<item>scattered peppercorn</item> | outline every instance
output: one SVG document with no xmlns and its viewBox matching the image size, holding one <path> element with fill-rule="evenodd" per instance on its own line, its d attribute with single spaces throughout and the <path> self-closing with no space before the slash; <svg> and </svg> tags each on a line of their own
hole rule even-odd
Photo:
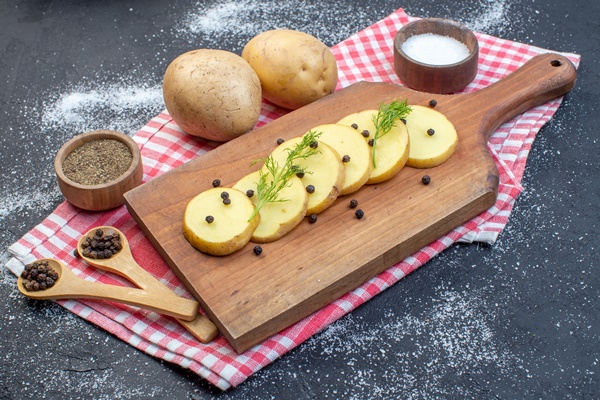
<svg viewBox="0 0 600 400">
<path fill-rule="evenodd" d="M 280 138 L 278 138 L 276 142 L 277 142 L 278 145 L 282 144 L 284 141 L 284 139 Z"/>
<path fill-rule="evenodd" d="M 226 205 L 230 205 L 231 203 L 231 199 L 228 197 L 223 199 L 223 204 Z"/>
<path fill-rule="evenodd" d="M 51 267 L 48 261 L 44 260 L 37 260 L 30 264 L 26 265 L 22 273 L 21 274 L 23 287 L 28 291 L 34 291 L 45 290 L 53 286 L 59 277 L 58 273 Z"/>
<path fill-rule="evenodd" d="M 214 217 L 212 215 L 208 215 L 205 217 L 205 221 L 210 224 L 214 222 Z"/>
<path fill-rule="evenodd" d="M 316 214 L 312 214 L 310 215 L 309 215 L 308 219 L 310 224 L 317 222 L 317 216 Z"/>
<path fill-rule="evenodd" d="M 222 199 L 226 199 L 229 198 L 229 193 L 225 191 L 223 191 L 220 195 Z"/>
<path fill-rule="evenodd" d="M 344 155 L 342 158 L 342 162 L 344 163 L 348 163 L 350 160 L 351 159 L 349 155 Z"/>
<path fill-rule="evenodd" d="M 257 256 L 261 254 L 263 250 L 261 246 L 257 245 L 255 247 L 254 245 L 253 251 L 256 256 L 257 254 Z"/>
<path fill-rule="evenodd" d="M 246 191 L 247 198 L 248 197 L 250 198 L 254 196 L 254 190 L 250 189 Z"/>
<path fill-rule="evenodd" d="M 364 216 L 364 211 L 361 209 L 359 209 L 355 211 L 355 215 L 357 219 L 362 219 Z"/>
<path fill-rule="evenodd" d="M 358 129 L 358 124 L 354 123 L 350 125 L 352 126 L 351 127 L 355 129 Z"/>
<path fill-rule="evenodd" d="M 370 134 L 369 130 L 363 130 L 361 133 L 364 138 L 368 138 L 370 135 Z"/>
<path fill-rule="evenodd" d="M 306 191 L 310 194 L 314 193 L 315 189 L 316 188 L 312 185 L 307 185 L 306 187 Z"/>
<path fill-rule="evenodd" d="M 219 179 L 216 179 L 212 181 L 212 186 L 215 187 L 215 188 L 220 186 L 221 182 Z"/>
<path fill-rule="evenodd" d="M 427 133 L 429 136 L 433 136 L 435 134 L 435 130 L 431 128 L 430 127 L 427 131 Z"/>
<path fill-rule="evenodd" d="M 431 99 L 429 102 L 429 106 L 432 108 L 433 108 L 437 105 L 437 101 L 435 99 Z"/>
<path fill-rule="evenodd" d="M 302 178 L 306 175 L 305 174 L 304 172 L 298 172 L 297 171 L 296 176 L 301 179 Z"/>
<path fill-rule="evenodd" d="M 123 248 L 120 235 L 116 232 L 112 234 L 108 233 L 106 234 L 102 229 L 98 229 L 94 232 L 94 236 L 88 236 L 83 240 L 81 242 L 81 256 L 97 259 L 106 259 L 111 257 Z"/>
<path fill-rule="evenodd" d="M 313 141 L 309 144 L 310 148 L 314 149 L 318 148 L 318 141 Z"/>
<path fill-rule="evenodd" d="M 401 118 L 401 123 L 402 121 L 404 125 L 405 123 L 405 126 L 407 122 L 405 118 Z"/>
<path fill-rule="evenodd" d="M 374 139 L 369 139 L 368 144 L 370 147 L 373 147 L 374 143 Z"/>
<path fill-rule="evenodd" d="M 350 202 L 350 208 L 356 208 L 358 205 L 358 201 L 356 199 L 352 199 Z"/>
<path fill-rule="evenodd" d="M 428 185 L 431 181 L 431 179 L 429 175 L 424 175 L 422 178 L 422 182 L 424 185 Z"/>
</svg>

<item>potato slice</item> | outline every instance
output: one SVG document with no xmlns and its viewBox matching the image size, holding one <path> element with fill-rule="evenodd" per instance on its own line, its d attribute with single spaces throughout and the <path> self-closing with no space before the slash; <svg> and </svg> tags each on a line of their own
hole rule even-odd
<svg viewBox="0 0 600 400">
<path fill-rule="evenodd" d="M 308 201 L 308 195 L 302 182 L 298 177 L 292 176 L 288 182 L 288 186 L 279 191 L 278 196 L 279 201 L 266 203 L 259 211 L 260 217 L 260 221 L 250 240 L 256 243 L 267 243 L 275 241 L 282 237 L 290 231 L 302 221 L 306 213 Z M 238 181 L 233 187 L 245 193 L 249 190 L 254 191 L 254 195 L 250 198 L 256 206 L 257 198 L 257 188 L 260 177 L 260 171 L 256 171 L 247 175 Z"/>
<path fill-rule="evenodd" d="M 410 144 L 408 132 L 404 123 L 398 121 L 392 129 L 386 134 L 377 140 L 375 156 L 375 169 L 374 167 L 366 184 L 374 184 L 383 182 L 392 178 L 404 167 L 408 159 Z M 369 132 L 369 136 L 364 138 L 367 142 L 375 136 L 375 127 L 373 119 L 377 114 L 379 110 L 365 110 L 360 112 L 351 114 L 338 121 L 338 124 L 350 126 L 354 124 L 358 125 L 357 130 L 360 133 L 366 130 Z"/>
<path fill-rule="evenodd" d="M 440 112 L 428 107 L 420 106 L 411 106 L 412 110 L 406 119 L 406 124 L 409 133 L 411 146 L 407 165 L 417 168 L 430 168 L 441 164 L 450 158 L 455 151 L 458 141 L 457 133 L 452 123 Z M 433 135 L 428 134 L 428 129 L 433 129 Z"/>
<path fill-rule="evenodd" d="M 219 256 L 228 255 L 240 249 L 250 241 L 252 234 L 261 220 L 258 213 L 250 220 L 255 208 L 253 202 L 241 191 L 231 188 L 211 188 L 199 194 L 188 203 L 184 214 L 183 231 L 185 237 L 193 247 L 204 253 Z M 220 194 L 227 192 L 231 203 L 226 205 Z M 211 223 L 205 219 L 209 216 L 215 219 Z"/>
<path fill-rule="evenodd" d="M 314 192 L 308 194 L 308 204 L 306 214 L 318 214 L 330 206 L 337 198 L 341 190 L 345 177 L 345 168 L 338 153 L 332 148 L 323 142 L 318 141 L 318 153 L 304 159 L 298 159 L 296 163 L 300 168 L 311 173 L 305 173 L 301 179 L 305 188 L 311 185 L 314 187 Z M 287 140 L 274 149 L 271 155 L 276 162 L 280 165 L 284 165 L 290 150 L 303 140 L 301 136 Z"/>
<path fill-rule="evenodd" d="M 324 124 L 316 127 L 312 130 L 322 133 L 318 140 L 331 146 L 342 158 L 345 168 L 345 179 L 340 194 L 343 195 L 355 192 L 363 186 L 369 179 L 373 166 L 370 147 L 358 131 L 348 126 L 337 124 Z M 350 161 L 344 162 L 344 156 L 348 156 Z"/>
</svg>

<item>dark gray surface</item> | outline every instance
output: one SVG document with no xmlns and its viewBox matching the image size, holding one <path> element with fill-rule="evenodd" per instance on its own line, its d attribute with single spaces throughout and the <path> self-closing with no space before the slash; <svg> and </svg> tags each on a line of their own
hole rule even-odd
<svg viewBox="0 0 600 400">
<path fill-rule="evenodd" d="M 600 9 L 597 1 L 439 1 L 311 2 L 271 0 L 257 4 L 242 1 L 216 4 L 157 1 L 12 1 L 0 3 L 0 69 L 3 89 L 0 93 L 0 160 L 1 164 L 0 243 L 2 265 L 9 258 L 5 249 L 50 213 L 62 200 L 53 175 L 52 160 L 60 145 L 81 131 L 100 128 L 135 132 L 163 108 L 160 92 L 161 75 L 172 58 L 195 47 L 214 47 L 238 52 L 255 33 L 275 27 L 289 27 L 306 31 L 332 45 L 401 7 L 414 16 L 452 18 L 483 32 L 545 48 L 583 54 L 577 84 L 551 121 L 542 129 L 532 148 L 523 181 L 524 190 L 518 199 L 508 225 L 495 245 L 455 245 L 414 273 L 246 381 L 242 386 L 223 394 L 192 373 L 150 357 L 52 303 L 28 301 L 17 292 L 14 277 L 4 270 L 0 283 L 0 399 L 49 398 L 137 399 L 150 397 L 175 399 L 228 398 L 364 398 L 587 399 L 600 397 L 599 360 L 598 184 L 599 168 L 598 128 Z M 201 15 L 209 15 L 210 25 L 198 24 Z"/>
</svg>

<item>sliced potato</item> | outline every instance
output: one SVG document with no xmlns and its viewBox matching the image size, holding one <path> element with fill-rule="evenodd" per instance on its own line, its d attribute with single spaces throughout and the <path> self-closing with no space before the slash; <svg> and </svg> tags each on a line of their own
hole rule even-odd
<svg viewBox="0 0 600 400">
<path fill-rule="evenodd" d="M 305 216 L 308 202 L 308 195 L 300 178 L 292 176 L 288 182 L 288 186 L 284 187 L 278 194 L 279 201 L 266 203 L 259 211 L 260 217 L 260 221 L 250 240 L 257 243 L 266 243 L 275 241 L 282 237 L 300 223 Z M 239 180 L 233 187 L 244 193 L 251 189 L 255 194 L 250 198 L 256 206 L 257 198 L 257 188 L 260 177 L 260 171 L 255 171 Z M 272 177 L 269 173 L 267 177 Z"/>
<path fill-rule="evenodd" d="M 199 194 L 188 203 L 184 214 L 183 229 L 184 236 L 190 244 L 201 252 L 217 256 L 222 256 L 230 254 L 241 248 L 250 241 L 252 234 L 261 220 L 258 213 L 250 220 L 255 208 L 253 202 L 241 191 L 231 188 L 211 188 Z M 222 192 L 228 192 L 230 204 L 226 204 L 221 196 Z M 209 216 L 213 218 L 212 222 L 206 221 Z"/>
<path fill-rule="evenodd" d="M 452 123 L 440 112 L 428 107 L 420 106 L 411 106 L 412 110 L 406 119 L 406 124 L 410 138 L 410 151 L 407 165 L 417 168 L 430 168 L 441 164 L 451 157 L 455 150 L 458 142 L 458 138 L 457 133 Z M 433 129 L 433 135 L 428 134 L 428 129 Z"/>
<path fill-rule="evenodd" d="M 324 124 L 316 127 L 312 130 L 322 133 L 318 140 L 327 144 L 337 151 L 342 158 L 343 163 L 345 167 L 345 179 L 340 194 L 343 195 L 355 192 L 363 186 L 369 179 L 373 166 L 371 155 L 371 149 L 360 133 L 356 130 L 346 125 L 334 124 Z M 348 156 L 348 161 L 344 161 L 344 156 Z"/>
<path fill-rule="evenodd" d="M 320 213 L 331 205 L 336 199 L 340 193 L 345 177 L 345 168 L 338 153 L 332 148 L 323 142 L 318 141 L 317 153 L 305 159 L 298 159 L 296 164 L 302 169 L 311 173 L 305 173 L 301 179 L 305 188 L 311 185 L 315 188 L 313 193 L 309 193 L 308 198 L 307 215 Z M 297 137 L 286 141 L 279 145 L 271 154 L 274 160 L 280 165 L 284 165 L 290 150 L 302 141 L 302 137 Z"/>
<path fill-rule="evenodd" d="M 409 155 L 410 142 L 408 132 L 404 123 L 398 121 L 392 129 L 386 134 L 377 140 L 375 155 L 375 169 L 374 167 L 366 184 L 376 184 L 390 179 L 394 176 L 404 167 L 407 162 Z M 357 131 L 360 133 L 366 130 L 369 132 L 369 136 L 364 138 L 366 142 L 373 138 L 375 134 L 375 127 L 373 119 L 377 114 L 379 110 L 365 110 L 360 112 L 351 114 L 338 121 L 338 124 L 350 126 L 354 124 L 358 126 Z"/>
</svg>

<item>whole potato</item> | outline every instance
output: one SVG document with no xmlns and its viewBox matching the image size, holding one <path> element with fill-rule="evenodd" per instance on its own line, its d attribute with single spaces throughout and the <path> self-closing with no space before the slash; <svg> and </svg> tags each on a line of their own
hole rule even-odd
<svg viewBox="0 0 600 400">
<path fill-rule="evenodd" d="M 333 92 L 337 84 L 338 78 L 337 64 L 335 58 L 329 48 L 315 37 L 299 31 L 281 29 L 266 31 L 256 36 L 247 43 L 242 52 L 242 56 L 252 67 L 256 71 L 261 83 L 264 97 L 275 104 L 288 109 L 296 109 L 321 98 Z"/>
<path fill-rule="evenodd" d="M 256 73 L 244 59 L 233 53 L 221 50 L 207 49 L 198 49 L 180 55 L 169 65 L 165 73 L 163 83 L 163 94 L 166 107 L 173 120 L 188 134 L 220 142 L 227 141 L 246 133 L 254 127 L 260 114 L 262 97 L 260 81 Z"/>
</svg>

